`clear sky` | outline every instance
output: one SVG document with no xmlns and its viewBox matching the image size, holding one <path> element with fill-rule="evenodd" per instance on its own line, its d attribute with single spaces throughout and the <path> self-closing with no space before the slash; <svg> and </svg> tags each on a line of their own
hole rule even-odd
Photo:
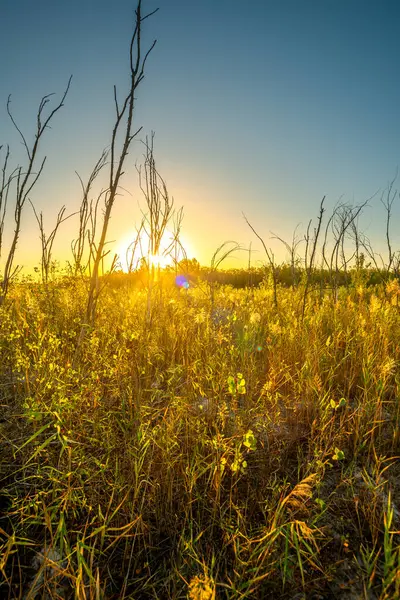
<svg viewBox="0 0 400 600">
<path fill-rule="evenodd" d="M 206 264 L 216 247 L 229 238 L 246 246 L 252 240 L 255 260 L 263 259 L 262 250 L 242 218 L 242 210 L 282 260 L 286 256 L 277 241 L 269 240 L 272 231 L 288 240 L 299 222 L 303 232 L 309 219 L 317 216 L 320 199 L 326 194 L 328 211 L 340 199 L 358 204 L 387 186 L 400 163 L 400 96 L 399 61 L 400 2 L 391 0 L 143 0 L 144 11 L 161 9 L 144 23 L 144 47 L 156 38 L 158 42 L 148 61 L 145 78 L 137 92 L 136 127 L 142 126 L 142 139 L 154 129 L 156 162 L 178 207 L 184 206 L 183 236 L 191 256 Z M 71 74 L 73 78 L 69 95 L 43 139 L 40 156 L 48 155 L 46 168 L 32 198 L 38 210 L 42 210 L 49 228 L 63 203 L 71 213 L 80 206 L 80 187 L 75 170 L 85 179 L 110 138 L 114 121 L 113 84 L 122 96 L 128 85 L 128 51 L 133 22 L 134 0 L 68 0 L 2 0 L 0 27 L 0 54 L 2 61 L 0 84 L 0 143 L 11 144 L 13 164 L 23 163 L 22 146 L 6 115 L 6 100 L 11 93 L 13 114 L 29 141 L 33 136 L 37 107 L 43 95 L 54 91 L 59 99 Z M 109 237 L 120 247 L 129 239 L 141 216 L 135 164 L 143 150 L 138 141 L 132 148 L 123 187 L 127 190 L 117 201 Z M 26 208 L 17 262 L 28 265 L 40 261 L 38 234 L 30 209 Z M 384 214 L 377 195 L 365 212 L 361 225 L 380 251 L 384 241 Z M 66 258 L 78 225 L 75 217 L 61 228 L 57 246 L 58 255 Z M 393 214 L 393 240 L 399 248 L 400 199 Z M 243 254 L 230 264 L 240 266 L 248 258 Z"/>
</svg>

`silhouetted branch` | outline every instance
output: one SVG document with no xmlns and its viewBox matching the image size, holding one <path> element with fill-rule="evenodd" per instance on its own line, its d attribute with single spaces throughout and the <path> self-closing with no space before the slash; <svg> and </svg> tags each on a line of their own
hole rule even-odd
<svg viewBox="0 0 400 600">
<path fill-rule="evenodd" d="M 116 119 L 111 136 L 109 184 L 105 194 L 105 209 L 101 234 L 96 249 L 91 277 L 86 312 L 86 321 L 91 324 L 94 320 L 97 302 L 99 295 L 99 269 L 102 259 L 112 210 L 118 191 L 126 158 L 133 138 L 139 133 L 139 128 L 132 136 L 133 121 L 135 102 L 135 92 L 143 77 L 145 64 L 148 56 L 157 41 L 153 41 L 143 60 L 141 53 L 141 37 L 142 23 L 144 19 L 141 14 L 141 0 L 139 0 L 135 11 L 136 20 L 133 34 L 131 38 L 129 54 L 130 72 L 130 86 L 121 108 L 118 103 L 116 90 L 114 87 L 114 100 L 116 111 Z M 118 151 L 117 147 L 117 140 L 119 132 L 122 136 L 122 145 Z"/>
<path fill-rule="evenodd" d="M 20 135 L 28 157 L 28 166 L 26 172 L 22 173 L 22 168 L 19 166 L 15 172 L 16 186 L 16 195 L 14 216 L 15 224 L 14 233 L 5 266 L 3 278 L 1 285 L 0 304 L 3 303 L 8 291 L 10 283 L 15 275 L 13 264 L 19 237 L 21 228 L 21 221 L 23 209 L 29 194 L 37 182 L 44 168 L 46 156 L 42 161 L 38 171 L 34 172 L 39 144 L 45 130 L 54 116 L 61 108 L 68 93 L 70 87 L 72 75 L 69 80 L 61 100 L 43 121 L 43 112 L 46 105 L 48 104 L 51 94 L 44 96 L 41 101 L 37 113 L 37 123 L 34 142 L 31 148 L 29 147 L 25 137 L 13 116 L 11 110 L 11 96 L 9 96 L 7 103 L 7 112 L 14 126 Z"/>
</svg>

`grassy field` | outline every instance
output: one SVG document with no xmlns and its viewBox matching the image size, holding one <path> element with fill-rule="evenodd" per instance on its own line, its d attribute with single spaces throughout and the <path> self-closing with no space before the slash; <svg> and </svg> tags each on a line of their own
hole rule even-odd
<svg viewBox="0 0 400 600">
<path fill-rule="evenodd" d="M 278 287 L 278 307 L 274 307 L 272 290 L 266 285 L 238 290 L 228 286 L 216 287 L 213 306 L 206 287 L 200 285 L 186 290 L 154 286 L 150 304 L 147 291 L 122 286 L 104 289 L 95 326 L 81 329 L 88 289 L 80 279 L 45 285 L 36 284 L 13 286 L 7 303 L 0 308 L 0 427 L 1 443 L 0 598 L 175 599 L 392 599 L 400 597 L 400 508 L 396 504 L 400 498 L 400 367 L 400 288 L 395 281 L 386 286 L 341 288 L 335 301 L 329 292 L 309 294 L 305 315 L 302 319 L 302 289 Z"/>
</svg>

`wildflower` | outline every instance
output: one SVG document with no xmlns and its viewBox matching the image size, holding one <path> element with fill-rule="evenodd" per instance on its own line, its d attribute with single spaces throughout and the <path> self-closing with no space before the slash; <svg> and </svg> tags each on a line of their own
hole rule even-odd
<svg viewBox="0 0 400 600">
<path fill-rule="evenodd" d="M 400 290 L 399 281 L 396 279 L 392 279 L 391 281 L 387 283 L 386 288 L 386 292 L 395 296 L 400 295 Z"/>
<path fill-rule="evenodd" d="M 211 319 L 214 325 L 217 326 L 221 326 L 226 324 L 230 321 L 228 320 L 233 317 L 232 311 L 226 308 L 222 307 L 214 307 L 211 312 Z"/>
<path fill-rule="evenodd" d="M 381 367 L 381 377 L 385 378 L 391 375 L 394 371 L 396 367 L 396 362 L 392 357 L 388 357 Z"/>
<path fill-rule="evenodd" d="M 195 315 L 194 320 L 196 324 L 200 324 L 205 322 L 206 318 L 206 314 L 204 309 L 202 307 L 199 312 Z"/>
<path fill-rule="evenodd" d="M 257 312 L 253 312 L 250 316 L 250 322 L 252 325 L 256 325 L 256 324 L 260 323 L 261 319 L 261 315 Z"/>
<path fill-rule="evenodd" d="M 198 409 L 202 412 L 206 413 L 212 410 L 212 402 L 206 397 L 200 397 L 198 401 Z"/>
<path fill-rule="evenodd" d="M 195 576 L 191 581 L 189 585 L 189 600 L 213 600 L 215 597 L 213 582 L 211 578 L 205 574 L 201 576 Z"/>
</svg>

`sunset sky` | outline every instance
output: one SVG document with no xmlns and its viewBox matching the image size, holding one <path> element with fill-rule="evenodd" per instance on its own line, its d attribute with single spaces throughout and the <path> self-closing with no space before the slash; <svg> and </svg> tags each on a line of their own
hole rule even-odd
<svg viewBox="0 0 400 600">
<path fill-rule="evenodd" d="M 328 213 L 339 199 L 358 204 L 378 192 L 364 213 L 360 228 L 370 237 L 377 251 L 384 250 L 384 213 L 378 199 L 400 165 L 400 99 L 399 60 L 400 2 L 393 0 L 143 0 L 144 12 L 161 9 L 144 23 L 144 49 L 156 38 L 157 43 L 148 61 L 145 78 L 137 91 L 136 127 L 144 127 L 133 145 L 122 184 L 132 195 L 122 191 L 115 207 L 109 238 L 119 250 L 127 244 L 140 218 L 141 195 L 137 186 L 136 163 L 144 150 L 140 141 L 154 129 L 156 162 L 177 207 L 184 206 L 183 239 L 189 254 L 207 265 L 214 250 L 225 240 L 234 240 L 246 247 L 252 240 L 255 263 L 264 259 L 261 248 L 242 218 L 242 210 L 282 261 L 286 253 L 270 232 L 289 240 L 298 222 L 303 233 L 310 218 L 316 218 L 321 198 L 325 195 Z M 63 203 L 69 212 L 77 211 L 81 200 L 77 170 L 85 181 L 104 147 L 109 145 L 114 118 L 113 84 L 122 98 L 129 86 L 128 53 L 136 4 L 134 0 L 70 0 L 66 3 L 52 0 L 2 0 L 0 27 L 0 54 L 2 58 L 0 85 L 0 144 L 11 144 L 13 166 L 26 163 L 21 143 L 6 114 L 7 95 L 12 94 L 12 111 L 27 140 L 33 139 L 37 108 L 42 96 L 55 91 L 54 102 L 61 97 L 70 75 L 74 76 L 66 102 L 42 140 L 41 155 L 49 157 L 42 177 L 31 197 L 38 210 L 42 210 L 49 229 Z M 17 261 L 29 267 L 41 260 L 38 233 L 30 206 L 26 207 Z M 56 249 L 58 258 L 70 258 L 70 242 L 77 232 L 77 218 L 72 219 L 61 229 Z M 393 215 L 393 243 L 400 248 L 400 198 Z M 244 253 L 231 260 L 230 266 L 244 266 L 248 256 Z M 6 224 L 9 239 L 12 222 Z"/>
</svg>

